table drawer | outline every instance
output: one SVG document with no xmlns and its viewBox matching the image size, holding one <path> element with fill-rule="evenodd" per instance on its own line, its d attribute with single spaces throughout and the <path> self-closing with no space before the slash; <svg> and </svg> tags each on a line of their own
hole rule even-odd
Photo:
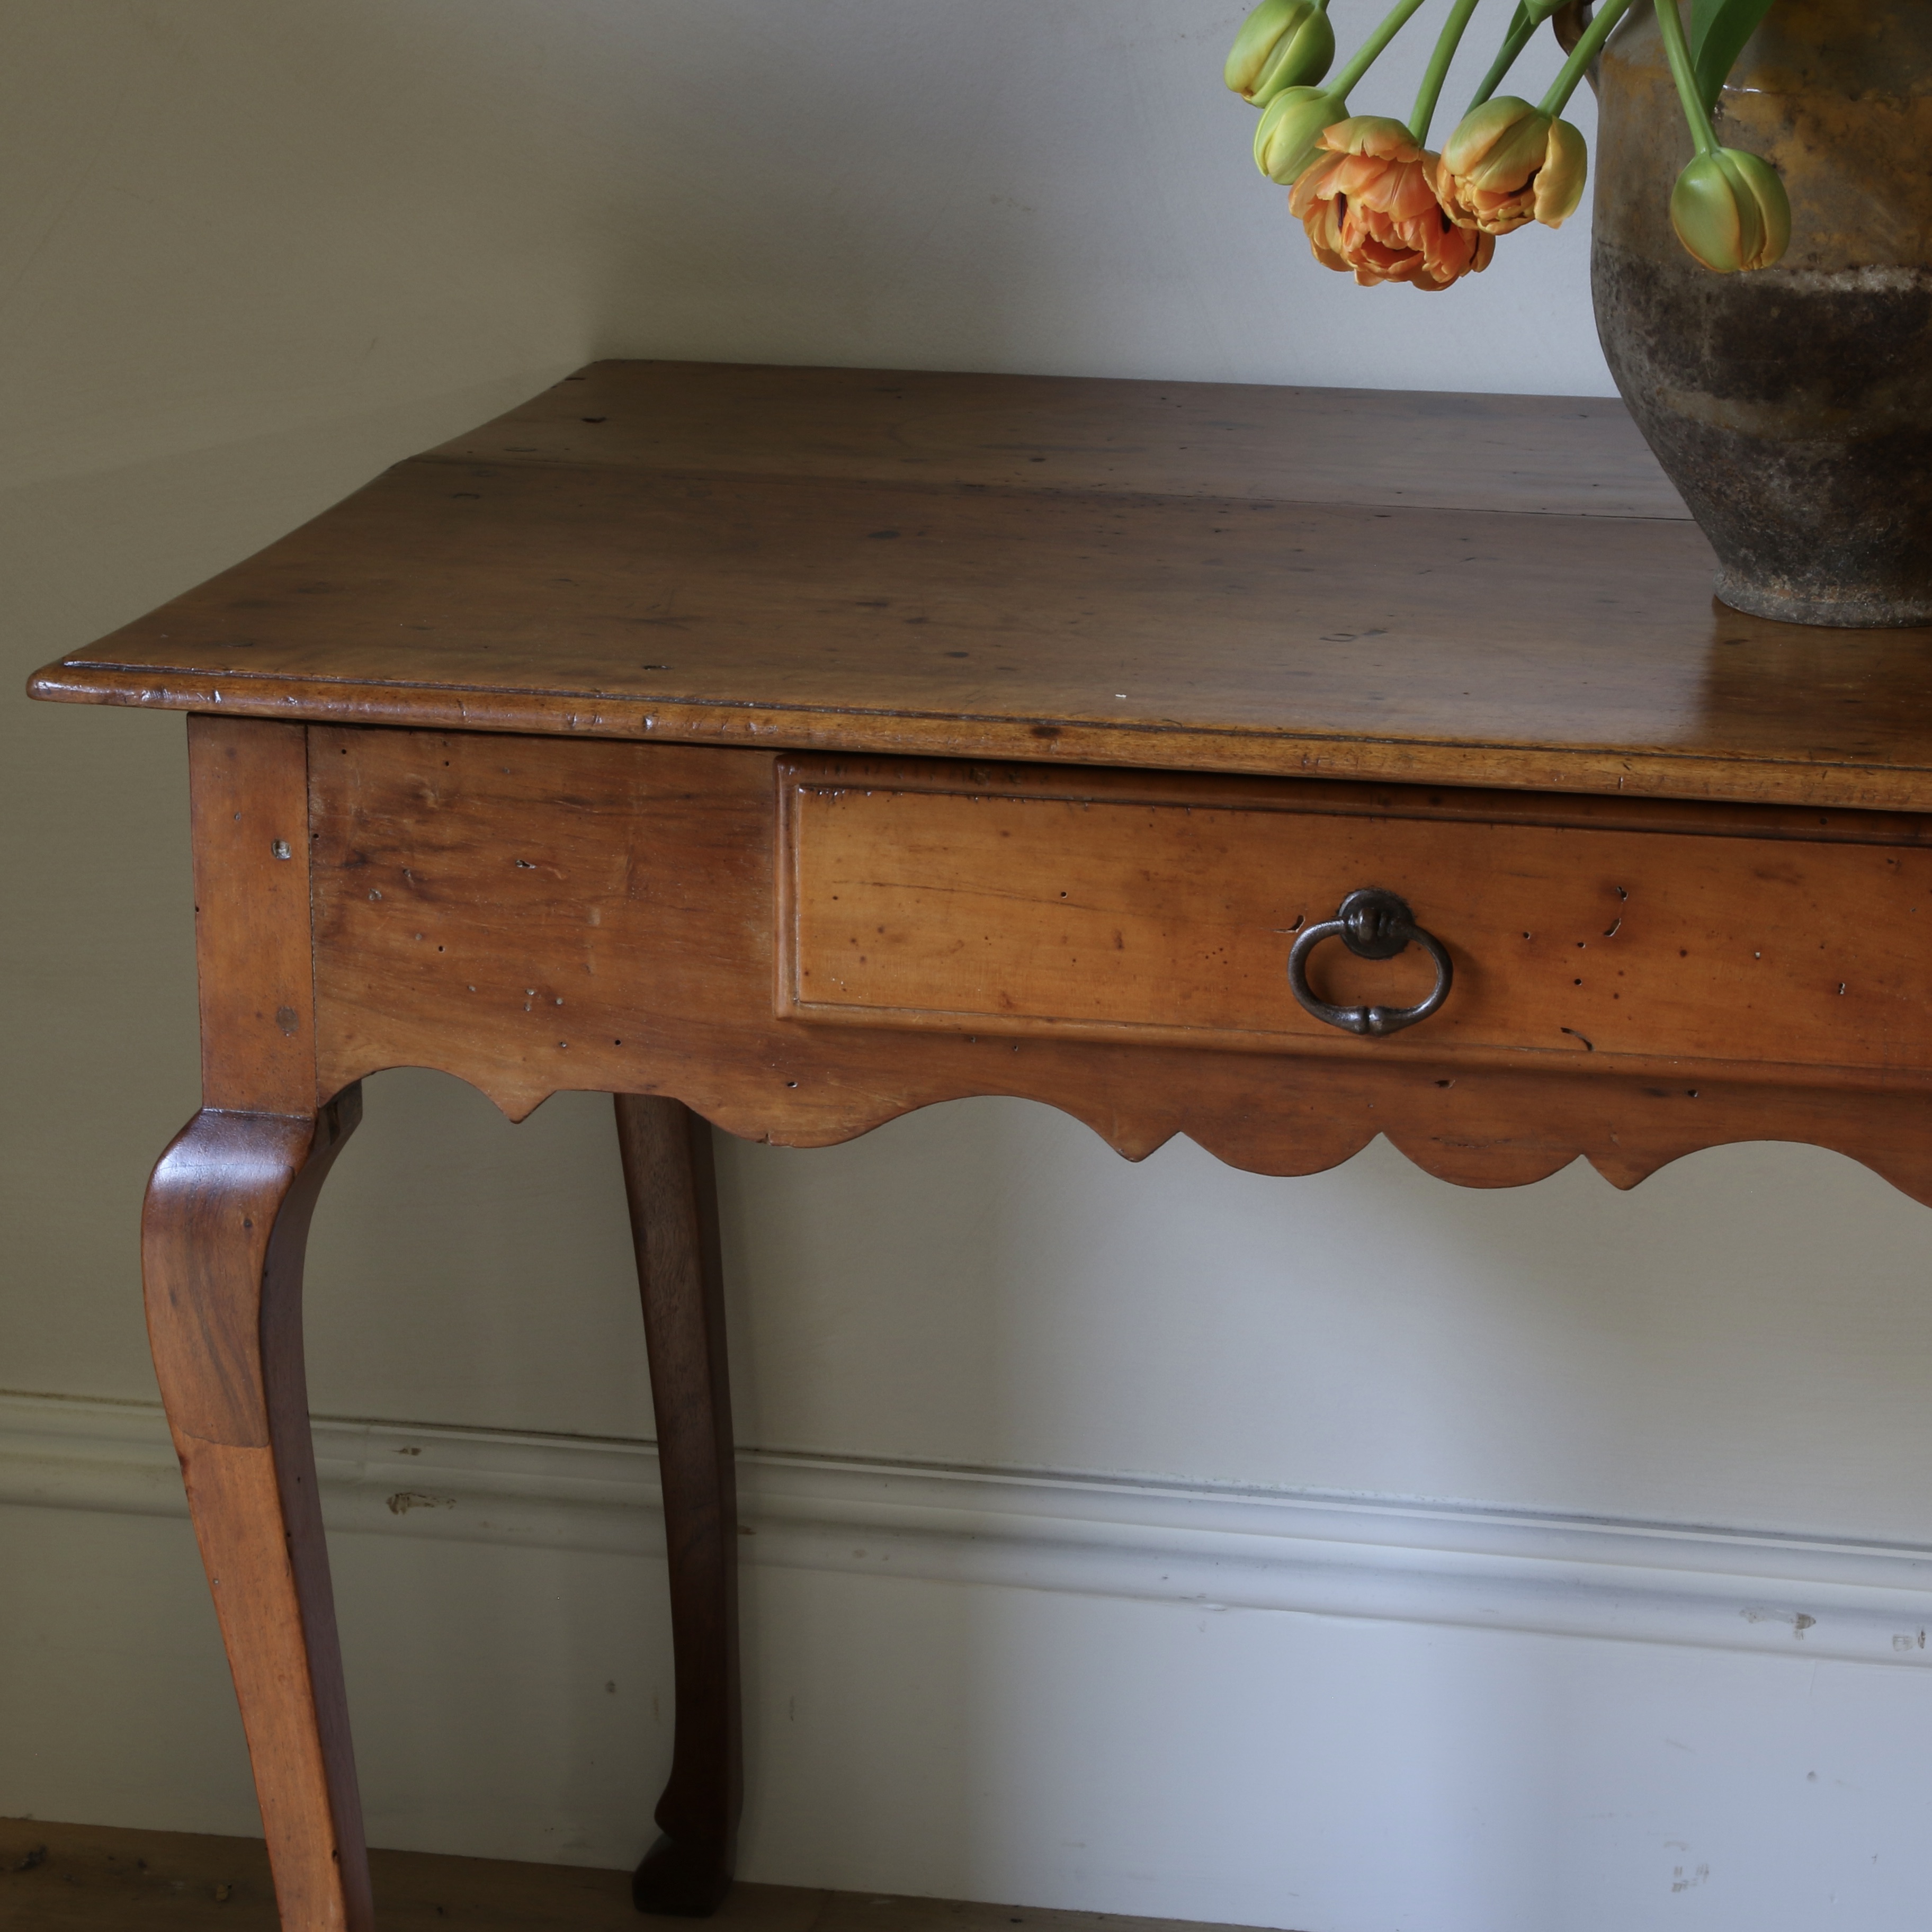
<svg viewBox="0 0 1932 1932">
<path fill-rule="evenodd" d="M 1168 779 L 1140 774 L 825 759 L 782 760 L 778 1001 L 780 1013 L 805 1021 L 1216 1045 L 1232 1049 L 1441 1058 L 1564 1055 L 1594 1066 L 1711 1062 L 1844 1069 L 1918 1078 L 1932 1071 L 1931 851 L 1922 819 L 1286 782 Z M 1364 886 L 1399 892 L 1454 962 L 1454 986 L 1439 1012 L 1397 1036 L 1362 1039 L 1324 1023 L 1297 1004 L 1286 970 L 1295 934 Z M 1428 992 L 1436 968 L 1418 946 L 1378 964 L 1329 941 L 1309 956 L 1312 989 L 1330 1002 L 1411 1005 Z"/>
</svg>

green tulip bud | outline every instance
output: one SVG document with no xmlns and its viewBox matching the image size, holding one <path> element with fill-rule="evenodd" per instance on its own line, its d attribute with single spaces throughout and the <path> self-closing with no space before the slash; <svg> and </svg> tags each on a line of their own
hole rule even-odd
<svg viewBox="0 0 1932 1932">
<path fill-rule="evenodd" d="M 1227 87 L 1258 107 L 1264 107 L 1286 89 L 1316 83 L 1326 74 L 1335 55 L 1335 37 L 1325 10 L 1327 0 L 1261 0 L 1240 28 L 1223 70 Z"/>
<path fill-rule="evenodd" d="M 1257 167 L 1277 185 L 1290 186 L 1316 157 L 1316 141 L 1325 129 L 1348 118 L 1346 103 L 1315 86 L 1293 87 L 1276 94 L 1264 111 L 1255 136 L 1254 152 Z"/>
<path fill-rule="evenodd" d="M 1720 148 L 1694 157 L 1678 178 L 1670 203 L 1672 224 L 1682 245 L 1704 266 L 1721 274 L 1768 267 L 1781 257 L 1790 239 L 1791 212 L 1784 186 L 1775 171 L 1760 158 L 1744 150 Z"/>
</svg>

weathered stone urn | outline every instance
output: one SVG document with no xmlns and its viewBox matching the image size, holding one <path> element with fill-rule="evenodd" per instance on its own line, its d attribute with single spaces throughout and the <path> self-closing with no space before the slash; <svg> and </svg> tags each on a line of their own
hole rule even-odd
<svg viewBox="0 0 1932 1932">
<path fill-rule="evenodd" d="M 1639 425 L 1718 552 L 1717 596 L 1740 610 L 1802 625 L 1887 626 L 1932 622 L 1932 0 L 1776 0 L 1725 87 L 1714 120 L 1720 141 L 1762 155 L 1783 176 L 1793 211 L 1790 248 L 1772 268 L 1723 276 L 1701 268 L 1676 240 L 1667 214 L 1671 187 L 1693 150 L 1666 65 L 1654 7 L 1678 0 L 1640 0 L 1600 55 L 1592 276 L 1598 326 L 1612 372 Z"/>
</svg>

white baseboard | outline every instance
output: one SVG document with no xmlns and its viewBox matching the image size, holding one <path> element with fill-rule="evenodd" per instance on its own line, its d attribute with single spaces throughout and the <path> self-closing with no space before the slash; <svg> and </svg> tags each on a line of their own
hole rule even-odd
<svg viewBox="0 0 1932 1932">
<path fill-rule="evenodd" d="M 1270 1490 L 874 1462 L 749 1450 L 740 1454 L 741 1556 L 752 1563 L 1209 1605 L 1618 1640 L 1925 1667 L 1932 1663 L 1932 1551 L 1886 1544 Z M 331 1531 L 661 1555 L 656 1453 L 647 1442 L 319 1418 L 314 1425 L 326 1520 Z M 0 1503 L 153 1514 L 185 1514 L 177 1470 L 158 1407 L 0 1394 Z"/>
</svg>

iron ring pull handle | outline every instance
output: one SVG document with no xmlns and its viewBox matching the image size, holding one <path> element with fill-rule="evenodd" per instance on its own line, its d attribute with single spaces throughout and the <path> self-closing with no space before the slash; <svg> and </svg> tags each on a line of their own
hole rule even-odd
<svg viewBox="0 0 1932 1932">
<path fill-rule="evenodd" d="M 1358 1035 L 1381 1036 L 1415 1024 L 1441 1008 L 1450 990 L 1454 972 L 1449 954 L 1438 940 L 1416 924 L 1407 902 L 1390 891 L 1366 888 L 1348 894 L 1333 919 L 1308 926 L 1297 937 L 1289 954 L 1287 972 L 1291 989 L 1302 1008 L 1328 1024 Z M 1394 958 L 1413 942 L 1430 955 L 1436 968 L 1435 984 L 1428 994 L 1413 1006 L 1339 1006 L 1320 1000 L 1310 988 L 1306 977 L 1306 963 L 1316 946 L 1331 938 L 1340 938 L 1356 956 L 1375 961 Z"/>
</svg>

